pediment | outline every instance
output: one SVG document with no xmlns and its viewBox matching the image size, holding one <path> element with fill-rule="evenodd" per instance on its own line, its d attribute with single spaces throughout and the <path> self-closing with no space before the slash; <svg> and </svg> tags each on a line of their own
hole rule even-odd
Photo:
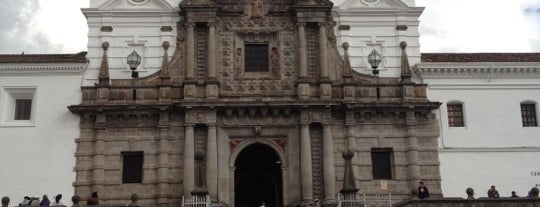
<svg viewBox="0 0 540 207">
<path fill-rule="evenodd" d="M 387 8 L 400 9 L 404 9 L 409 8 L 409 6 L 401 0 L 345 0 L 344 2 L 337 6 L 339 9 L 343 10 L 350 9 L 371 8 Z"/>
<path fill-rule="evenodd" d="M 174 8 L 170 3 L 165 0 L 147 0 L 139 2 L 138 1 L 130 0 L 109 0 L 99 6 L 98 10 L 106 11 L 129 10 L 174 10 Z"/>
</svg>

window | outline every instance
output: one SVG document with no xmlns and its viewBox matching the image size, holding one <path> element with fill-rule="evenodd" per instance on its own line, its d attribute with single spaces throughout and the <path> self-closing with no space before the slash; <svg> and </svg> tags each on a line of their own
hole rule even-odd
<svg viewBox="0 0 540 207">
<path fill-rule="evenodd" d="M 268 44 L 245 44 L 245 72 L 267 72 L 269 67 L 268 66 Z"/>
<path fill-rule="evenodd" d="M 460 103 L 450 103 L 452 104 L 447 104 L 448 122 L 449 127 L 464 127 L 463 105 Z"/>
<path fill-rule="evenodd" d="M 35 96 L 36 94 L 36 88 L 20 87 L 5 87 L 1 94 L 0 111 L 1 125 L 8 126 L 33 126 L 35 120 L 36 100 Z"/>
<path fill-rule="evenodd" d="M 390 148 L 373 148 L 371 152 L 372 164 L 372 171 L 373 179 L 392 179 L 393 166 L 393 162 L 392 158 L 393 156 L 392 149 Z"/>
<path fill-rule="evenodd" d="M 538 125 L 536 115 L 536 104 L 532 103 L 522 103 L 521 106 L 521 111 L 522 123 L 523 127 L 537 127 Z"/>
<path fill-rule="evenodd" d="M 31 114 L 32 103 L 32 99 L 16 99 L 15 101 L 15 105 L 14 120 L 30 120 Z"/>
<path fill-rule="evenodd" d="M 142 183 L 143 171 L 143 152 L 122 152 L 123 162 L 122 179 L 122 183 Z"/>
</svg>

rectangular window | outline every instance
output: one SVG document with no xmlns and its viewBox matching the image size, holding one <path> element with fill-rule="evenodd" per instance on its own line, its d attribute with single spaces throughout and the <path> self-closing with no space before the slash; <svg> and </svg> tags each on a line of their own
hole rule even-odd
<svg viewBox="0 0 540 207">
<path fill-rule="evenodd" d="M 388 148 L 373 148 L 371 152 L 372 164 L 372 171 L 373 179 L 392 179 L 393 163 L 392 158 L 393 154 L 391 148 L 387 149 Z"/>
<path fill-rule="evenodd" d="M 245 72 L 267 72 L 269 67 L 268 66 L 268 44 L 245 44 Z"/>
<path fill-rule="evenodd" d="M 0 125 L 5 126 L 35 126 L 37 103 L 37 87 L 12 86 L 14 87 L 4 87 L 0 88 Z"/>
<path fill-rule="evenodd" d="M 463 110 L 462 104 L 447 104 L 448 122 L 449 127 L 464 127 Z"/>
<path fill-rule="evenodd" d="M 538 126 L 536 114 L 536 108 L 535 104 L 521 104 L 521 111 L 522 121 L 523 127 L 536 127 Z"/>
<path fill-rule="evenodd" d="M 122 152 L 123 162 L 122 179 L 122 183 L 142 183 L 143 173 L 143 152 Z"/>
<path fill-rule="evenodd" d="M 31 116 L 32 103 L 32 99 L 16 99 L 15 101 L 15 105 L 14 120 L 30 120 Z"/>
</svg>

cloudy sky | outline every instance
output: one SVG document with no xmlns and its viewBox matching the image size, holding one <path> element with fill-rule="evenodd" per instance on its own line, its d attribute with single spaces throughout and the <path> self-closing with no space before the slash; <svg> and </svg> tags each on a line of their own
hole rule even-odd
<svg viewBox="0 0 540 207">
<path fill-rule="evenodd" d="M 540 52 L 540 0 L 416 0 L 417 6 L 426 7 L 421 19 L 420 31 L 421 35 L 421 52 Z M 89 0 L 0 0 L 0 53 L 7 53 L 18 54 L 23 52 L 27 54 L 34 53 L 74 53 L 86 50 L 87 34 L 86 21 L 79 8 L 89 7 Z"/>
</svg>

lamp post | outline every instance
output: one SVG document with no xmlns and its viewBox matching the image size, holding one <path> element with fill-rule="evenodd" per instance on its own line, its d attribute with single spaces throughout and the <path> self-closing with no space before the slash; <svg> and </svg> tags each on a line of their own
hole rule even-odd
<svg viewBox="0 0 540 207">
<path fill-rule="evenodd" d="M 377 69 L 379 65 L 381 62 L 381 56 L 374 48 L 373 50 L 368 56 L 368 61 L 372 67 L 373 71 L 372 72 L 373 74 L 376 78 L 377 83 L 376 90 L 376 96 L 378 100 L 380 97 L 380 89 L 378 83 L 379 85 L 379 72 Z"/>
<path fill-rule="evenodd" d="M 141 58 L 135 50 L 133 50 L 133 52 L 129 55 L 128 55 L 127 59 L 127 63 L 132 71 L 132 73 L 131 77 L 134 78 L 138 78 L 138 73 L 136 70 L 138 66 L 139 66 L 141 62 Z"/>
<path fill-rule="evenodd" d="M 379 71 L 377 69 L 379 65 L 381 62 L 381 57 L 382 57 L 374 48 L 373 50 L 368 56 L 368 61 L 372 67 L 373 71 L 372 71 L 374 76 L 378 76 L 379 75 Z"/>
<path fill-rule="evenodd" d="M 138 71 L 136 71 L 137 67 L 140 65 L 141 61 L 141 55 L 140 57 L 134 49 L 133 52 L 129 55 L 127 57 L 127 63 L 132 71 L 132 73 L 131 77 L 133 78 L 132 80 L 132 84 L 133 88 L 132 95 L 134 102 L 136 99 L 136 90 L 134 84 L 134 79 L 137 78 L 138 78 Z"/>
</svg>

